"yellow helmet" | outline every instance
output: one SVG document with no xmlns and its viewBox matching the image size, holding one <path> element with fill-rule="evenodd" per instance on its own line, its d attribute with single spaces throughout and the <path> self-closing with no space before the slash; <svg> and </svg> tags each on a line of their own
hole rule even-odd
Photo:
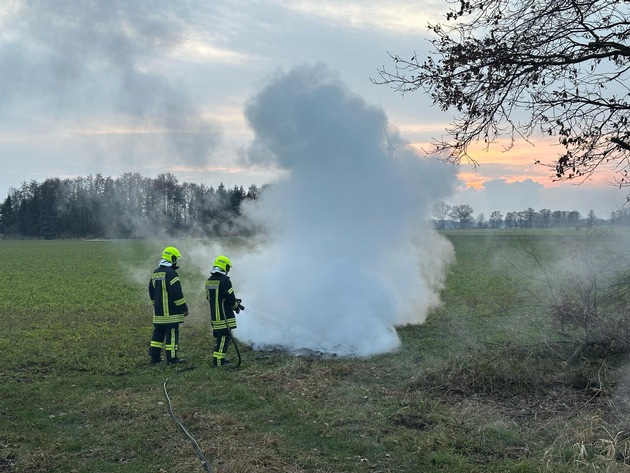
<svg viewBox="0 0 630 473">
<path fill-rule="evenodd" d="M 172 263 L 176 263 L 177 259 L 182 257 L 179 251 L 175 247 L 169 246 L 164 249 L 162 255 L 162 259 L 163 259 Z"/>
<path fill-rule="evenodd" d="M 220 268 L 227 273 L 231 269 L 232 265 L 230 259 L 225 256 L 218 256 L 215 260 L 213 265 Z"/>
</svg>

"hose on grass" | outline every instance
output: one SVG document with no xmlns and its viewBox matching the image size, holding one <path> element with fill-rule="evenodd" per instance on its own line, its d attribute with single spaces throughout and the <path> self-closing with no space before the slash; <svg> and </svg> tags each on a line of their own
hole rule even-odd
<svg viewBox="0 0 630 473">
<path fill-rule="evenodd" d="M 163 384 L 163 390 L 167 403 L 167 407 L 169 415 L 191 442 L 198 458 L 202 461 L 202 465 L 207 473 L 212 473 L 211 470 L 210 464 L 201 450 L 197 442 L 194 438 L 188 431 L 181 421 L 177 417 L 174 413 L 172 407 L 171 401 L 168 395 L 167 389 L 168 377 Z"/>
<path fill-rule="evenodd" d="M 235 339 L 229 326 L 227 328 L 231 339 L 237 354 L 238 361 L 237 364 L 233 366 L 234 369 L 240 367 L 242 361 L 240 351 L 237 344 Z M 227 365 L 231 367 L 233 365 Z"/>
</svg>

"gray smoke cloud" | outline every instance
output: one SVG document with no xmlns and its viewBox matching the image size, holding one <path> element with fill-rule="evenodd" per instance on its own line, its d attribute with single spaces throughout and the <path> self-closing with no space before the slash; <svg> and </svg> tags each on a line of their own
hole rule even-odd
<svg viewBox="0 0 630 473">
<path fill-rule="evenodd" d="M 420 157 L 407 147 L 397 149 L 392 156 L 387 149 L 388 118 L 380 107 L 370 105 L 347 89 L 331 70 L 320 63 L 279 74 L 246 105 L 245 115 L 256 136 L 247 156 L 254 163 L 274 163 L 288 171 L 288 177 L 272 186 L 247 211 L 247 215 L 265 227 L 268 237 L 258 251 L 240 255 L 234 263 L 238 277 L 235 286 L 247 309 L 239 317 L 238 338 L 258 348 L 309 349 L 344 356 L 366 356 L 395 350 L 399 343 L 395 326 L 422 323 L 431 309 L 437 306 L 448 266 L 455 258 L 451 243 L 435 231 L 429 221 L 433 203 L 451 195 L 456 184 L 455 169 L 440 162 Z M 401 137 L 389 132 L 399 142 Z"/>
<path fill-rule="evenodd" d="M 89 149 L 96 159 L 121 159 L 127 162 L 148 157 L 155 161 L 196 165 L 202 164 L 221 139 L 216 126 L 203 117 L 189 91 L 179 82 L 176 67 L 165 67 L 167 56 L 186 38 L 187 18 L 192 14 L 185 3 L 156 0 L 132 2 L 117 0 L 106 1 L 20 0 L 6 3 L 0 8 L 0 90 L 0 122 L 5 130 L 20 130 L 23 124 L 39 124 L 42 130 L 53 129 L 58 122 L 75 131 L 86 130 L 84 149 Z M 90 133 L 91 124 L 99 124 L 95 134 Z"/>
</svg>

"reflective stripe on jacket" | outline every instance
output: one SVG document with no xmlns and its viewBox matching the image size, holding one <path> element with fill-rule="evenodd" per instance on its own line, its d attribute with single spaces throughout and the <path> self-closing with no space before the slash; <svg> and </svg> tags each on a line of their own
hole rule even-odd
<svg viewBox="0 0 630 473">
<path fill-rule="evenodd" d="M 165 266 L 160 266 L 153 272 L 152 277 L 149 283 L 149 295 L 154 304 L 154 311 L 153 324 L 166 324 L 184 322 L 184 314 L 188 309 L 182 290 L 181 284 L 177 272 L 172 268 Z"/>
<path fill-rule="evenodd" d="M 206 297 L 209 302 L 211 317 L 211 324 L 213 329 L 217 330 L 229 328 L 236 328 L 236 321 L 234 309 L 238 308 L 238 304 L 230 278 L 226 275 L 217 272 L 212 274 L 205 283 Z"/>
</svg>

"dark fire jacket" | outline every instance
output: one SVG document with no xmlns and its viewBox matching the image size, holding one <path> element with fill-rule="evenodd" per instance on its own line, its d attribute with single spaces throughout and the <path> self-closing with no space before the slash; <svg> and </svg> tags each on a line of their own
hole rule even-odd
<svg viewBox="0 0 630 473">
<path fill-rule="evenodd" d="M 230 278 L 226 275 L 217 272 L 210 275 L 205 284 L 206 294 L 210 307 L 212 329 L 217 330 L 225 329 L 228 327 L 231 329 L 236 328 L 236 320 L 234 311 L 239 305 L 235 295 Z"/>
<path fill-rule="evenodd" d="M 177 272 L 173 268 L 166 266 L 159 266 L 153 273 L 148 287 L 150 297 L 154 304 L 154 311 L 153 324 L 162 324 L 179 323 L 184 321 L 184 314 L 188 309 Z"/>
</svg>

